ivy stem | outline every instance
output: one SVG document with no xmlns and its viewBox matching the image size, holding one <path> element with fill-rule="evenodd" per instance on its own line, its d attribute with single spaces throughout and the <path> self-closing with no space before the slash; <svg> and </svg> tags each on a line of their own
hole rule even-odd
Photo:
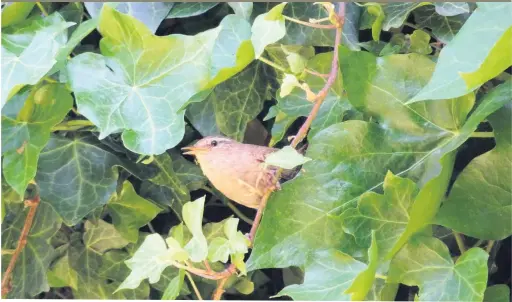
<svg viewBox="0 0 512 302">
<path fill-rule="evenodd" d="M 305 68 L 304 71 L 310 74 L 323 78 L 328 78 L 329 76 L 329 74 L 322 74 L 312 70 Z"/>
<path fill-rule="evenodd" d="M 219 300 L 222 298 L 222 294 L 225 292 L 224 288 L 226 281 L 227 283 L 228 278 L 224 278 L 219 281 L 217 287 L 214 292 L 212 298 L 212 300 Z"/>
<path fill-rule="evenodd" d="M 37 208 L 40 202 L 40 197 L 38 193 L 34 198 L 25 200 L 25 206 L 30 208 L 27 215 L 15 250 L 11 258 L 8 266 L 3 276 L 1 287 L 1 295 L 3 296 L 8 293 L 11 289 L 11 275 L 15 267 L 16 262 L 27 243 L 27 238 L 35 216 Z"/>
<path fill-rule="evenodd" d="M 471 137 L 476 138 L 493 138 L 495 136 L 493 132 L 473 132 L 471 135 Z"/>
<path fill-rule="evenodd" d="M 287 72 L 286 68 L 283 67 L 263 57 L 259 57 L 258 60 L 273 67 L 278 70 L 279 70 L 284 73 L 288 73 Z"/>
<path fill-rule="evenodd" d="M 387 280 L 387 276 L 379 274 L 375 274 L 375 277 L 379 279 L 386 280 Z"/>
<path fill-rule="evenodd" d="M 331 25 L 333 24 L 328 25 L 312 23 L 304 21 L 299 20 L 285 15 L 283 15 L 284 19 L 292 22 L 300 24 L 306 26 L 321 29 L 335 29 L 338 27 L 335 25 Z"/>
<path fill-rule="evenodd" d="M 228 201 L 227 204 L 228 207 L 241 219 L 245 222 L 250 225 L 253 225 L 254 222 L 240 211 L 234 204 Z"/>
<path fill-rule="evenodd" d="M 148 224 L 147 225 L 150 230 L 150 232 L 154 234 L 155 233 L 156 233 L 155 229 L 154 228 L 151 223 L 152 222 L 148 222 Z"/>
<path fill-rule="evenodd" d="M 479 247 L 483 242 L 485 240 L 480 239 L 472 246 L 477 247 Z"/>
<path fill-rule="evenodd" d="M 463 254 L 466 250 L 465 243 L 464 245 L 464 240 L 461 234 L 457 232 L 453 232 L 454 237 L 456 241 L 456 242 L 461 254 Z"/>
<path fill-rule="evenodd" d="M 495 242 L 494 240 L 490 240 L 489 242 L 488 240 L 488 243 L 486 247 L 486 252 L 489 253 L 490 253 Z"/>
<path fill-rule="evenodd" d="M 203 300 L 203 299 L 193 279 L 189 272 L 185 272 L 186 275 L 196 295 L 198 299 L 199 300 Z"/>
<path fill-rule="evenodd" d="M 44 16 L 48 16 L 49 15 L 47 11 L 46 11 L 44 7 L 40 2 L 36 2 L 36 4 L 43 14 Z"/>
</svg>

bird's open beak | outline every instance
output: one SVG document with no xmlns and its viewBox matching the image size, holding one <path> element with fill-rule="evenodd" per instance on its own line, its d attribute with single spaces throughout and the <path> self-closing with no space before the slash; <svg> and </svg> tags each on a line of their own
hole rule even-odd
<svg viewBox="0 0 512 302">
<path fill-rule="evenodd" d="M 189 147 L 184 147 L 180 149 L 185 151 L 187 152 L 183 152 L 183 154 L 188 155 L 196 155 L 201 152 L 205 152 L 209 149 L 205 148 L 191 146 L 187 146 Z"/>
</svg>

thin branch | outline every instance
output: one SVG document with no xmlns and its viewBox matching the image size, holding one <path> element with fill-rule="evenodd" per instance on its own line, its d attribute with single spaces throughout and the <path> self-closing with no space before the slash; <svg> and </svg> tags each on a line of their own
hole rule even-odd
<svg viewBox="0 0 512 302">
<path fill-rule="evenodd" d="M 329 74 L 322 74 L 312 70 L 305 68 L 304 71 L 310 74 L 323 78 L 328 78 L 329 76 Z"/>
<path fill-rule="evenodd" d="M 219 300 L 221 299 L 224 292 L 225 292 L 224 288 L 226 281 L 227 283 L 228 278 L 224 278 L 219 281 L 217 287 L 214 292 L 212 298 L 212 300 Z"/>
<path fill-rule="evenodd" d="M 486 247 L 486 252 L 489 253 L 490 253 L 493 247 L 495 242 L 494 240 L 490 240 L 489 242 L 488 240 L 488 243 Z"/>
<path fill-rule="evenodd" d="M 185 273 L 196 295 L 198 299 L 199 300 L 203 300 L 203 299 L 190 273 L 186 272 Z"/>
<path fill-rule="evenodd" d="M 306 26 L 321 29 L 337 29 L 337 26 L 335 25 L 330 24 L 328 25 L 312 23 L 304 21 L 299 20 L 285 15 L 283 15 L 284 19 L 292 22 L 300 24 Z"/>
<path fill-rule="evenodd" d="M 29 211 L 25 219 L 25 222 L 20 235 L 16 248 L 14 252 L 7 268 L 4 274 L 1 285 L 1 295 L 3 296 L 8 293 L 11 289 L 11 275 L 15 267 L 16 262 L 27 242 L 27 238 L 35 216 L 37 208 L 40 202 L 39 194 L 32 199 L 25 200 L 25 206 L 29 207 Z"/>
<path fill-rule="evenodd" d="M 453 232 L 453 234 L 459 249 L 461 254 L 463 254 L 466 250 L 465 244 L 462 235 L 456 232 Z"/>
<path fill-rule="evenodd" d="M 253 224 L 253 220 L 252 220 L 245 215 L 232 203 L 228 201 L 227 204 L 230 209 L 240 218 L 245 222 L 250 225 L 252 225 Z"/>
</svg>

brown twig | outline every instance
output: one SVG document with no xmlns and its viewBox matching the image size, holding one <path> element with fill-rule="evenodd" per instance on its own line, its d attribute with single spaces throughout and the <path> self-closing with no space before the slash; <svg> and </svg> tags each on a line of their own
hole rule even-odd
<svg viewBox="0 0 512 302">
<path fill-rule="evenodd" d="M 338 71 L 338 55 L 344 21 L 345 9 L 345 3 L 340 2 L 336 18 L 338 23 L 334 26 L 336 30 L 333 58 L 329 75 L 325 85 L 317 95 L 314 101 L 315 103 L 310 113 L 291 143 L 292 147 L 296 148 L 299 143 L 304 139 L 310 127 L 312 122 L 316 117 L 320 107 L 326 97 L 336 78 Z M 186 269 L 190 272 L 209 279 L 219 281 L 212 297 L 213 300 L 220 300 L 224 292 L 224 287 L 229 277 L 236 272 L 236 268 L 234 264 L 230 264 L 224 271 L 219 273 L 215 272 L 210 272 L 188 266 L 179 265 L 177 267 Z M 266 205 L 271 194 L 275 189 L 283 169 L 279 169 L 275 178 L 273 186 L 269 187 L 262 197 L 255 217 L 249 235 L 250 244 L 252 245 Z"/>
<path fill-rule="evenodd" d="M 315 71 L 305 68 L 304 71 L 310 74 L 323 78 L 328 78 L 329 76 L 329 74 L 325 74 L 319 73 Z"/>
<path fill-rule="evenodd" d="M 29 199 L 25 200 L 25 206 L 29 207 L 29 211 L 25 219 L 25 222 L 20 235 L 16 248 L 14 252 L 7 268 L 4 274 L 1 285 L 1 295 L 3 296 L 8 293 L 11 289 L 11 275 L 15 267 L 17 260 L 23 249 L 27 243 L 27 238 L 35 216 L 37 208 L 40 202 L 40 198 L 37 194 L 33 199 Z"/>
</svg>

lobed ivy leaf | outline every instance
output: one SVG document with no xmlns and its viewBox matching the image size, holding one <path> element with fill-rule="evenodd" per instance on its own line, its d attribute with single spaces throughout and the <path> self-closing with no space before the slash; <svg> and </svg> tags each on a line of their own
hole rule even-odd
<svg viewBox="0 0 512 302">
<path fill-rule="evenodd" d="M 6 104 L 4 113 L 11 111 L 18 111 L 14 108 L 21 108 L 15 116 L 2 115 L 2 136 L 3 174 L 7 182 L 18 194 L 23 195 L 28 184 L 32 180 L 36 174 L 37 165 L 40 153 L 49 140 L 52 127 L 62 121 L 73 105 L 73 100 L 71 95 L 64 85 L 54 84 L 48 84 L 37 87 L 26 93 L 19 94 L 12 98 L 10 102 Z"/>
<path fill-rule="evenodd" d="M 462 2 L 435 2 L 434 5 L 436 11 L 439 15 L 444 16 L 453 16 L 471 12 L 468 3 Z"/>
<path fill-rule="evenodd" d="M 200 103 L 198 102 L 192 103 L 187 107 L 186 116 L 189 121 L 194 128 L 204 137 L 209 136 L 214 136 L 221 135 L 220 129 L 216 123 L 216 119 L 214 105 L 213 101 L 210 99 Z"/>
<path fill-rule="evenodd" d="M 452 260 L 448 249 L 441 240 L 431 237 L 422 236 L 414 237 L 399 251 L 391 262 L 388 278 L 388 282 L 399 282 L 409 286 L 418 286 L 420 290 L 418 296 L 418 301 L 482 301 L 487 282 L 487 264 L 488 254 L 480 248 L 471 248 L 460 256 L 455 264 Z"/>
<path fill-rule="evenodd" d="M 268 155 L 265 159 L 265 164 L 282 168 L 287 169 L 292 169 L 305 163 L 311 160 L 311 158 L 305 157 L 290 146 L 286 146 L 281 149 Z"/>
<path fill-rule="evenodd" d="M 257 16 L 253 23 L 251 30 L 252 34 L 251 41 L 253 45 L 256 58 L 259 58 L 263 53 L 266 46 L 276 42 L 285 36 L 286 32 L 285 23 L 282 13 L 287 3 L 281 3 L 274 7 L 268 12 Z"/>
<path fill-rule="evenodd" d="M 98 220 L 98 224 L 96 225 L 86 220 L 85 227 L 85 232 L 83 237 L 84 243 L 86 247 L 97 252 L 101 254 L 108 250 L 115 249 L 119 249 L 124 247 L 130 242 L 123 238 L 113 225 L 108 223 L 103 220 Z"/>
<path fill-rule="evenodd" d="M 79 289 L 78 288 L 78 275 L 76 271 L 72 268 L 70 262 L 69 255 L 66 251 L 66 254 L 55 262 L 48 271 L 47 274 L 48 282 L 50 287 L 58 287 L 56 288 L 65 287 L 70 287 L 75 290 Z"/>
<path fill-rule="evenodd" d="M 421 30 L 415 30 L 410 36 L 410 44 L 409 51 L 412 52 L 427 55 L 431 53 L 432 49 L 429 43 L 430 41 L 430 36 L 425 32 Z"/>
<path fill-rule="evenodd" d="M 219 4 L 216 2 L 176 2 L 169 13 L 166 18 L 183 18 L 195 16 L 200 15 L 204 13 Z"/>
<path fill-rule="evenodd" d="M 185 274 L 185 270 L 181 269 L 180 268 L 178 276 L 174 277 L 168 285 L 163 294 L 161 300 L 174 300 L 179 296 L 181 288 L 183 287 Z"/>
<path fill-rule="evenodd" d="M 350 295 L 346 291 L 356 276 L 367 267 L 365 264 L 354 259 L 348 255 L 336 250 L 316 251 L 305 268 L 305 276 L 303 284 L 297 285 L 290 285 L 281 290 L 276 297 L 287 295 L 295 300 L 340 301 L 350 300 Z"/>
<path fill-rule="evenodd" d="M 458 177 L 455 182 L 448 197 L 444 202 L 436 218 L 437 223 L 472 237 L 493 240 L 500 240 L 512 235 L 512 227 L 509 222 L 512 214 L 512 179 L 509 172 L 512 167 L 512 150 L 511 133 L 512 107 L 510 101 L 510 83 L 509 81 L 488 94 L 482 104 L 489 100 L 496 101 L 496 97 L 506 99 L 507 105 L 488 117 L 494 131 L 496 140 L 496 147 L 489 152 L 474 158 Z"/>
<path fill-rule="evenodd" d="M 253 3 L 251 2 L 228 2 L 227 4 L 232 8 L 236 15 L 238 15 L 247 20 L 249 20 L 252 13 L 253 7 Z"/>
<path fill-rule="evenodd" d="M 198 190 L 206 185 L 207 179 L 203 174 L 201 168 L 197 165 L 185 159 L 179 152 L 171 150 L 170 154 L 173 159 L 172 163 L 173 169 L 180 180 L 188 189 L 190 191 Z"/>
<path fill-rule="evenodd" d="M 155 33 L 160 23 L 164 20 L 175 5 L 175 3 L 169 2 L 121 2 L 115 4 L 115 9 L 120 12 L 131 16 L 144 23 L 151 32 Z M 85 2 L 84 4 L 91 17 L 95 19 L 100 17 L 101 10 L 105 3 L 97 2 Z"/>
<path fill-rule="evenodd" d="M 87 215 L 99 207 L 105 205 L 116 188 L 118 173 L 114 166 L 123 166 L 133 174 L 141 178 L 148 177 L 141 167 L 120 158 L 110 150 L 105 149 L 94 140 L 86 137 L 77 137 L 69 139 L 56 136 L 52 136 L 40 155 L 37 173 L 35 178 L 40 188 L 41 199 L 48 200 L 67 225 L 74 225 Z"/>
<path fill-rule="evenodd" d="M 391 28 L 398 28 L 403 25 L 410 13 L 417 8 L 430 4 L 432 2 L 413 2 L 407 3 L 394 3 L 374 4 L 368 5 L 367 10 L 362 14 L 362 18 L 359 29 L 363 29 L 372 28 L 372 32 L 374 30 L 372 27 L 376 26 L 375 31 L 380 31 L 380 28 L 388 32 Z M 378 9 L 373 6 L 378 5 L 382 8 Z"/>
<path fill-rule="evenodd" d="M 199 262 L 207 258 L 208 250 L 208 244 L 202 230 L 202 221 L 204 208 L 205 196 L 204 196 L 194 201 L 186 203 L 183 207 L 183 220 L 192 235 L 192 239 L 185 245 L 185 250 L 190 254 L 190 259 L 194 262 Z"/>
<path fill-rule="evenodd" d="M 47 202 L 41 201 L 37 209 L 32 226 L 27 238 L 27 242 L 18 259 L 15 267 L 12 273 L 11 289 L 7 295 L 8 299 L 17 298 L 15 299 L 31 298 L 41 293 L 50 289 L 47 277 L 47 272 L 53 259 L 55 251 L 48 241 L 57 232 L 62 222 L 57 214 Z M 18 242 L 24 224 L 28 209 L 23 210 L 23 204 L 8 204 L 7 209 L 9 212 L 2 223 L 2 250 L 14 250 Z M 5 272 L 12 255 L 10 254 L 2 254 L 2 272 Z"/>
<path fill-rule="evenodd" d="M 512 56 L 501 56 L 502 53 L 510 53 L 512 50 L 509 42 L 512 37 L 512 22 L 509 17 L 512 13 L 512 3 L 502 3 L 498 5 L 490 5 L 486 3 L 479 3 L 477 8 L 468 19 L 455 37 L 441 52 L 434 72 L 428 84 L 409 101 L 411 103 L 429 99 L 434 100 L 458 97 L 474 90 L 487 81 L 501 73 L 512 64 Z M 476 47 L 473 42 L 476 38 L 479 42 Z M 466 51 L 469 47 L 473 48 L 471 52 Z"/>
<path fill-rule="evenodd" d="M 150 222 L 162 209 L 149 201 L 137 195 L 132 185 L 129 181 L 125 181 L 120 192 L 118 193 L 114 193 L 108 202 L 107 207 L 112 218 L 112 223 L 123 238 L 130 242 L 136 242 L 138 238 L 140 228 Z"/>
<path fill-rule="evenodd" d="M 423 6 L 418 8 L 413 11 L 414 18 L 416 23 L 423 28 L 427 27 L 431 29 L 433 35 L 440 41 L 444 43 L 448 43 L 452 41 L 470 15 L 469 13 L 464 13 L 451 16 L 446 16 L 438 14 L 437 11 L 437 5 L 442 3 L 435 3 L 436 6 Z"/>
<path fill-rule="evenodd" d="M 98 275 L 103 278 L 113 280 L 117 282 L 121 282 L 124 281 L 131 271 L 125 263 L 129 258 L 130 254 L 123 250 L 109 250 L 102 255 L 102 261 L 101 265 L 98 270 Z"/>
<path fill-rule="evenodd" d="M 3 32 L 2 37 L 2 44 L 1 57 L 2 65 L 1 69 L 4 76 L 1 87 L 3 92 L 1 98 L 2 108 L 7 101 L 25 85 L 35 85 L 53 66 L 56 62 L 56 57 L 60 48 L 66 43 L 67 35 L 66 29 L 74 24 L 64 20 L 60 14 L 55 13 L 46 18 L 31 18 L 22 23 L 8 29 Z"/>
</svg>

